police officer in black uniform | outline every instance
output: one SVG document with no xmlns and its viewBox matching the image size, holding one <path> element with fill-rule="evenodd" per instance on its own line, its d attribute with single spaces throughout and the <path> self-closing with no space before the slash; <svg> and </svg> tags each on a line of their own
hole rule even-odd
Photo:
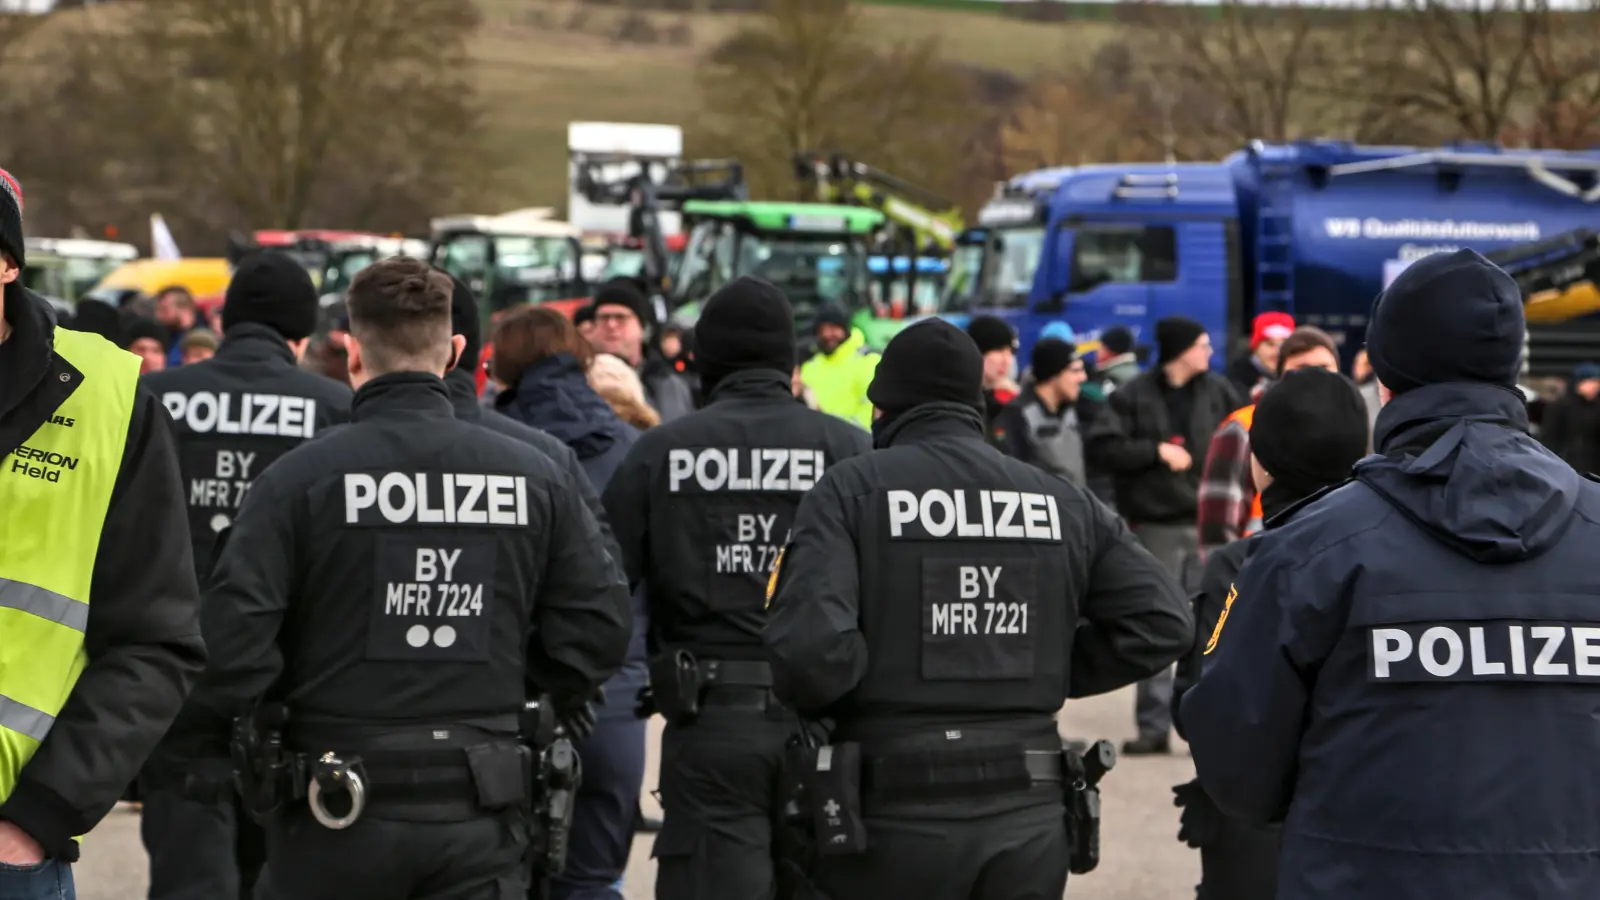
<svg viewBox="0 0 1600 900">
<path fill-rule="evenodd" d="M 205 585 L 217 535 L 230 524 L 254 478 L 279 457 L 331 425 L 348 419 L 352 393 L 346 386 L 296 367 L 317 322 L 318 296 L 306 268 L 286 255 L 261 251 L 242 260 L 229 285 L 223 310 L 224 342 L 211 360 L 146 375 L 144 382 L 168 410 L 176 432 L 197 577 Z M 195 769 L 186 763 L 196 755 L 185 746 L 197 738 L 190 716 L 181 716 L 146 764 L 139 780 L 143 805 L 141 833 L 150 858 L 150 900 L 225 900 L 250 897 L 266 852 L 261 830 L 240 807 L 227 766 Z"/>
<path fill-rule="evenodd" d="M 702 384 L 710 403 L 705 409 L 643 433 L 602 495 L 632 583 L 647 584 L 652 701 L 669 722 L 663 738 L 660 785 L 665 820 L 655 846 L 658 900 L 695 900 L 707 897 L 772 898 L 776 892 L 772 840 L 779 767 L 795 719 L 771 698 L 772 679 L 761 641 L 766 581 L 788 533 L 799 499 L 830 467 L 870 449 L 867 433 L 842 420 L 808 409 L 794 399 L 790 387 L 796 352 L 793 310 L 784 295 L 771 284 L 746 276 L 726 285 L 708 301 L 695 329 Z"/>
<path fill-rule="evenodd" d="M 530 690 L 542 690 L 569 721 L 625 657 L 631 618 L 621 572 L 608 555 L 597 523 L 562 470 L 525 445 L 457 419 L 443 377 L 462 349 L 450 331 L 450 280 L 415 259 L 393 258 L 364 269 L 349 288 L 349 368 L 356 391 L 353 423 L 287 455 L 255 482 L 215 568 L 203 623 L 213 665 L 195 696 L 205 708 L 227 715 L 282 707 L 284 751 L 302 754 L 309 797 L 298 801 L 291 771 L 268 829 L 269 854 L 256 895 L 263 900 L 431 898 L 503 900 L 526 892 L 529 834 L 527 754 L 518 718 Z"/>
<path fill-rule="evenodd" d="M 833 720 L 831 743 L 819 751 L 812 809 L 833 832 L 819 835 L 818 886 L 833 898 L 912 897 L 922 900 L 1060 897 L 1069 871 L 1062 746 L 1054 717 L 1065 700 L 1114 690 L 1164 669 L 1190 646 L 1193 618 L 1178 586 L 1114 515 L 1082 488 L 1000 454 L 983 440 L 982 359 L 971 339 L 948 322 L 933 318 L 906 328 L 887 346 L 867 395 L 878 411 L 873 430 L 876 452 L 836 465 L 803 500 L 775 580 L 766 633 L 778 695 L 809 718 Z"/>
</svg>

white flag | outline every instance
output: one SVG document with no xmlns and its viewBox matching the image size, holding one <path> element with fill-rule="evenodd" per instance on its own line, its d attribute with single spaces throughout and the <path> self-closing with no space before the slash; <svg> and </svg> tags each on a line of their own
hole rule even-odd
<svg viewBox="0 0 1600 900">
<path fill-rule="evenodd" d="M 161 214 L 156 213 L 151 215 L 150 222 L 152 238 L 152 249 L 154 258 L 161 260 L 176 260 L 181 259 L 182 255 L 172 235 Z"/>
</svg>

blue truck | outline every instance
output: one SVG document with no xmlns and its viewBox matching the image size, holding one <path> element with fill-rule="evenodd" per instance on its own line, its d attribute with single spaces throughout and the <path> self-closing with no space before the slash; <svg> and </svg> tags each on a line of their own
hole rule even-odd
<svg viewBox="0 0 1600 900">
<path fill-rule="evenodd" d="M 976 226 L 957 234 L 941 309 L 950 318 L 963 324 L 969 312 L 999 308 L 1024 308 L 1038 270 L 1049 217 L 1049 201 L 1062 178 L 1075 171 L 1071 167 L 1046 169 L 1020 174 L 997 186 L 996 194 L 979 211 Z"/>
<path fill-rule="evenodd" d="M 1483 144 L 1459 144 L 1438 148 L 1366 146 L 1340 141 L 1305 141 L 1279 145 L 1255 142 L 1218 163 L 1093 165 L 1030 174 L 1036 184 L 1053 180 L 1045 202 L 1019 188 L 1010 199 L 1020 221 L 1029 202 L 1036 210 L 1026 225 L 995 226 L 981 239 L 992 246 L 997 234 L 1005 249 L 984 265 L 996 269 L 987 290 L 948 294 L 943 314 L 959 322 L 976 313 L 992 313 L 1011 321 L 1019 333 L 1022 365 L 1043 327 L 1064 320 L 1088 344 L 1110 325 L 1127 325 L 1141 343 L 1150 343 L 1155 320 L 1176 313 L 1202 321 L 1218 349 L 1236 347 L 1258 312 L 1280 309 L 1332 333 L 1349 359 L 1362 344 L 1372 299 L 1406 264 L 1431 253 L 1469 247 L 1487 252 L 1540 244 L 1566 232 L 1600 224 L 1600 153 L 1514 150 Z M 1563 357 L 1590 351 L 1571 347 L 1573 331 L 1592 334 L 1591 347 L 1600 351 L 1600 329 L 1577 319 L 1538 326 L 1568 335 Z M 1024 233 L 1035 248 L 1008 266 L 999 262 Z M 1015 289 L 1030 254 L 1036 261 L 1026 295 Z M 1530 355 L 1539 368 L 1540 334 L 1534 332 Z M 1224 367 L 1229 353 L 1218 352 L 1214 365 Z"/>
</svg>

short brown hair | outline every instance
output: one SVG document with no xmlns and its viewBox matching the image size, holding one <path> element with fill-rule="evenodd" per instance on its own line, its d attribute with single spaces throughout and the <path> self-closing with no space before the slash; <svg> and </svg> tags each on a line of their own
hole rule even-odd
<svg viewBox="0 0 1600 900">
<path fill-rule="evenodd" d="M 178 284 L 172 284 L 161 288 L 153 295 L 153 299 L 157 301 L 170 294 L 176 295 L 180 306 L 185 309 L 194 309 L 196 304 L 193 295 L 188 288 Z"/>
<path fill-rule="evenodd" d="M 569 318 L 554 310 L 536 306 L 525 306 L 508 312 L 495 326 L 492 341 L 491 375 L 502 384 L 513 385 L 518 383 L 527 369 L 541 360 L 561 354 L 571 355 L 586 373 L 594 357 L 594 350 Z"/>
<path fill-rule="evenodd" d="M 394 257 L 369 265 L 354 278 L 346 294 L 346 307 L 350 321 L 350 333 L 357 339 L 368 368 L 377 374 L 401 371 L 430 371 L 444 368 L 450 361 L 452 349 L 451 305 L 453 285 L 449 277 L 413 257 Z"/>
<path fill-rule="evenodd" d="M 1339 354 L 1337 344 L 1331 335 L 1319 328 L 1312 326 L 1299 326 L 1279 346 L 1276 376 L 1281 378 L 1284 372 L 1285 362 L 1292 357 L 1298 356 L 1320 347 L 1329 350 L 1337 361 Z"/>
</svg>

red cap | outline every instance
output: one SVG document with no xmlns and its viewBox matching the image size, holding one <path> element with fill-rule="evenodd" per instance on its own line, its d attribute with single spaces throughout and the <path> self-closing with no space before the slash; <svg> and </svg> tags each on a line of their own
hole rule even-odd
<svg viewBox="0 0 1600 900">
<path fill-rule="evenodd" d="M 1280 340 L 1286 339 L 1294 330 L 1296 326 L 1293 317 L 1284 312 L 1266 312 L 1258 315 L 1254 320 L 1250 346 L 1253 351 L 1266 339 Z"/>
<path fill-rule="evenodd" d="M 3 169 L 0 169 L 0 182 L 3 182 L 3 188 L 15 199 L 20 213 L 24 204 L 22 190 L 19 183 L 10 173 Z"/>
</svg>

